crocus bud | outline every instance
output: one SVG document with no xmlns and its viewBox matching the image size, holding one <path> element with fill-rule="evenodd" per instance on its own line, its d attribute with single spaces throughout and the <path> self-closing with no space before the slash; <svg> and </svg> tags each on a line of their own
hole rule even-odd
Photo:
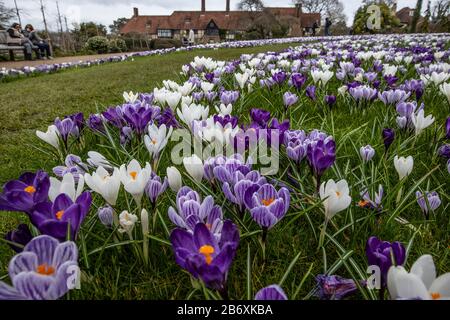
<svg viewBox="0 0 450 320">
<path fill-rule="evenodd" d="M 440 148 L 438 151 L 439 156 L 444 157 L 442 158 L 450 159 L 450 144 L 446 144 L 441 147 Z"/>
<path fill-rule="evenodd" d="M 203 178 L 204 174 L 203 162 L 202 161 L 198 156 L 194 154 L 193 156 L 184 158 L 183 161 L 184 166 L 189 175 L 197 182 L 201 182 Z"/>
<path fill-rule="evenodd" d="M 167 177 L 170 188 L 175 192 L 178 192 L 182 185 L 182 179 L 181 175 L 179 171 L 176 167 L 168 167 L 167 170 Z"/>
<path fill-rule="evenodd" d="M 388 150 L 395 138 L 395 132 L 393 129 L 387 128 L 383 130 L 382 134 L 386 150 Z"/>
<path fill-rule="evenodd" d="M 450 117 L 448 117 L 446 121 L 445 127 L 446 137 L 448 139 L 450 139 Z"/>
<path fill-rule="evenodd" d="M 413 169 L 414 161 L 412 156 L 406 157 L 408 158 L 395 156 L 394 159 L 394 165 L 399 175 L 399 179 L 401 180 L 408 176 L 412 171 Z"/>
<path fill-rule="evenodd" d="M 362 147 L 360 148 L 360 152 L 361 158 L 362 158 L 364 162 L 368 162 L 374 157 L 375 153 L 375 151 L 372 146 L 368 145 L 364 147 Z"/>
<path fill-rule="evenodd" d="M 357 292 L 358 288 L 354 280 L 350 279 L 345 279 L 339 276 L 333 275 L 318 275 L 316 278 L 318 289 L 317 296 L 322 300 L 340 300 L 356 292 Z"/>
<path fill-rule="evenodd" d="M 149 214 L 147 210 L 145 209 L 144 208 L 141 212 L 141 217 L 142 231 L 144 235 L 148 234 L 149 232 Z"/>
<path fill-rule="evenodd" d="M 426 218 L 428 219 L 430 210 L 434 212 L 441 204 L 441 201 L 438 193 L 436 192 L 425 192 L 425 194 L 424 194 L 417 190 L 416 194 L 417 202 Z"/>
<path fill-rule="evenodd" d="M 109 206 L 105 206 L 107 207 L 99 208 L 97 214 L 102 224 L 109 228 L 113 226 L 113 217 L 114 213 L 112 207 Z"/>
</svg>

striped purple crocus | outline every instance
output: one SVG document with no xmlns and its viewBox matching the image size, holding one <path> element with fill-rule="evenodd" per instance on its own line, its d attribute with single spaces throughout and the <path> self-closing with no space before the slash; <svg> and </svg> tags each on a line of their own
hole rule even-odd
<svg viewBox="0 0 450 320">
<path fill-rule="evenodd" d="M 279 285 L 271 285 L 269 286 L 264 288 L 257 292 L 255 296 L 255 300 L 268 301 L 279 301 L 288 300 L 287 296 L 283 290 Z"/>
<path fill-rule="evenodd" d="M 430 211 L 433 212 L 441 205 L 441 200 L 438 193 L 434 191 L 432 192 L 427 192 L 423 193 L 417 190 L 416 194 L 417 202 L 426 218 L 428 220 L 430 215 Z"/>
<path fill-rule="evenodd" d="M 153 172 L 152 171 L 150 180 L 149 180 L 145 189 L 146 194 L 153 205 L 155 205 L 159 196 L 165 192 L 168 186 L 168 181 L 167 177 L 163 180 Z"/>
</svg>

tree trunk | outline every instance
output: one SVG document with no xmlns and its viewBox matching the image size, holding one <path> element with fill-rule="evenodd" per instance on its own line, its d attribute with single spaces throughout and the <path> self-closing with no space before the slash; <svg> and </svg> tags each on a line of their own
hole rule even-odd
<svg viewBox="0 0 450 320">
<path fill-rule="evenodd" d="M 421 15 L 422 6 L 423 4 L 423 0 L 417 0 L 416 8 L 414 14 L 411 25 L 410 31 L 411 33 L 415 33 L 417 28 L 417 25 Z"/>
</svg>

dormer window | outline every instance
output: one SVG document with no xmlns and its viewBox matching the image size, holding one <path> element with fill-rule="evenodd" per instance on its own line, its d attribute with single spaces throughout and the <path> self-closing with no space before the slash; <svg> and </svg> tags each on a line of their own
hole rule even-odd
<svg viewBox="0 0 450 320">
<path fill-rule="evenodd" d="M 411 18 L 412 17 L 414 16 L 414 10 L 410 10 L 409 14 Z"/>
</svg>

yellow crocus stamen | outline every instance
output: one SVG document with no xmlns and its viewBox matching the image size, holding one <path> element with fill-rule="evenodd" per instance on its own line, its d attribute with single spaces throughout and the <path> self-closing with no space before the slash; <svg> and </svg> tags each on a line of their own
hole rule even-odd
<svg viewBox="0 0 450 320">
<path fill-rule="evenodd" d="M 262 199 L 261 201 L 264 206 L 269 206 L 276 200 L 273 198 L 269 198 L 271 199 Z"/>
<path fill-rule="evenodd" d="M 55 270 L 52 266 L 48 266 L 47 264 L 42 264 L 37 267 L 36 272 L 42 275 L 49 276 L 53 274 L 54 274 Z"/>
<path fill-rule="evenodd" d="M 338 197 L 342 196 L 340 195 L 342 194 L 338 191 L 336 191 L 337 198 Z"/>
<path fill-rule="evenodd" d="M 212 259 L 212 254 L 215 252 L 214 247 L 213 247 L 209 245 L 204 245 L 199 249 L 199 253 L 203 255 L 204 255 L 206 262 L 209 266 L 212 262 L 213 258 Z"/>
<path fill-rule="evenodd" d="M 36 192 L 36 191 L 35 187 L 31 186 L 29 186 L 25 188 L 24 191 L 30 194 L 32 194 Z"/>
<path fill-rule="evenodd" d="M 434 300 L 439 300 L 441 298 L 441 294 L 439 293 L 431 293 L 431 298 Z"/>
<path fill-rule="evenodd" d="M 61 220 L 64 214 L 64 210 L 61 210 L 56 213 L 56 218 L 59 220 Z"/>
<path fill-rule="evenodd" d="M 130 175 L 134 181 L 135 179 L 136 181 L 137 173 L 136 171 L 132 171 L 131 173 L 130 171 Z"/>
<path fill-rule="evenodd" d="M 364 201 L 362 200 L 358 202 L 358 206 L 362 208 L 366 207 L 369 203 L 368 201 Z"/>
</svg>

